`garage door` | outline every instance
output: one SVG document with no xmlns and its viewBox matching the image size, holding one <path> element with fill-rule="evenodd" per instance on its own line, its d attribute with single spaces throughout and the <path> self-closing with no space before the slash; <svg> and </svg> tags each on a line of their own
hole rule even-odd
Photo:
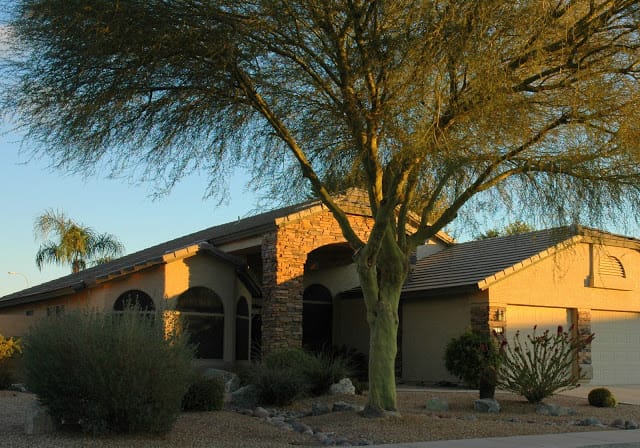
<svg viewBox="0 0 640 448">
<path fill-rule="evenodd" d="M 623 384 L 640 384 L 640 313 L 604 311 L 592 310 L 591 319 L 592 332 L 596 334 L 592 346 L 592 361 L 594 374 L 592 384 L 610 385 Z"/>
<path fill-rule="evenodd" d="M 526 335 L 532 333 L 534 325 L 537 325 L 536 334 L 540 334 L 547 329 L 554 334 L 557 330 L 558 325 L 562 325 L 566 331 L 571 324 L 570 312 L 564 308 L 537 307 L 525 306 L 515 306 L 511 305 L 507 307 L 506 317 L 507 323 L 507 336 L 510 340 L 515 334 L 519 330 L 521 334 L 521 340 L 525 340 Z"/>
</svg>

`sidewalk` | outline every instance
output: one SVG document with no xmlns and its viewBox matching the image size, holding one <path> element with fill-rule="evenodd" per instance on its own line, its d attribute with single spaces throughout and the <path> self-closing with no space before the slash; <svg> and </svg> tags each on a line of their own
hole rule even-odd
<svg viewBox="0 0 640 448">
<path fill-rule="evenodd" d="M 373 445 L 369 448 L 514 448 L 617 448 L 640 448 L 640 430 L 617 430 L 615 431 L 597 431 L 539 435 L 504 437 L 477 439 L 452 440 L 379 445 Z"/>
</svg>

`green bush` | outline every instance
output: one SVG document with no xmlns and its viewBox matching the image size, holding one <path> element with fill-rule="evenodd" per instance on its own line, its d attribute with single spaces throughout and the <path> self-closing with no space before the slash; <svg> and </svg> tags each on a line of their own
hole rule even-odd
<svg viewBox="0 0 640 448">
<path fill-rule="evenodd" d="M 588 401 L 591 406 L 602 407 L 615 407 L 617 404 L 617 400 L 610 391 L 606 388 L 595 388 L 590 391 L 588 395 Z"/>
<path fill-rule="evenodd" d="M 127 310 L 121 313 L 71 312 L 39 321 L 31 330 L 25 339 L 24 363 L 27 386 L 48 409 L 57 424 L 72 424 L 87 432 L 141 432 L 164 433 L 170 430 L 181 408 L 182 399 L 188 388 L 192 375 L 193 348 L 187 345 L 186 334 L 165 334 L 162 318 L 133 310 Z"/>
<path fill-rule="evenodd" d="M 460 336 L 449 341 L 446 347 L 445 356 L 445 366 L 448 372 L 462 380 L 467 386 L 475 388 L 479 387 L 479 380 L 484 368 L 488 366 L 497 367 L 500 357 L 499 357 L 495 341 L 490 335 L 468 330 Z"/>
<path fill-rule="evenodd" d="M 282 367 L 270 367 L 265 364 L 257 365 L 256 368 L 253 382 L 257 389 L 258 400 L 259 404 L 268 405 L 283 406 L 291 403 L 295 400 L 301 397 L 306 396 L 308 389 L 304 376 L 301 375 L 299 371 L 289 369 Z"/>
<path fill-rule="evenodd" d="M 22 353 L 21 343 L 19 339 L 9 338 L 8 339 L 1 335 L 0 336 L 0 390 L 9 388 L 15 379 L 13 358 Z"/>
<path fill-rule="evenodd" d="M 501 351 L 502 355 L 502 361 L 498 376 L 498 386 L 503 389 L 524 396 L 530 403 L 537 403 L 558 392 L 575 388 L 579 385 L 580 373 L 574 364 L 577 352 L 592 341 L 594 334 L 583 337 L 573 334 L 572 329 L 566 333 L 560 325 L 554 334 L 547 330 L 540 335 L 536 335 L 536 326 L 534 326 L 532 335 L 527 335 L 527 341 L 521 340 L 519 331 L 509 344 L 503 338 Z"/>
<path fill-rule="evenodd" d="M 351 376 L 353 372 L 347 359 L 328 353 L 313 354 L 311 362 L 307 363 L 302 372 L 306 379 L 306 382 L 311 396 L 319 396 L 325 394 L 329 391 L 331 385 L 343 379 Z"/>
<path fill-rule="evenodd" d="M 282 349 L 274 352 L 266 356 L 262 364 L 256 367 L 252 381 L 258 388 L 259 401 L 263 404 L 272 405 L 283 405 L 288 404 L 300 397 L 321 395 L 327 392 L 332 384 L 351 375 L 352 371 L 349 366 L 349 362 L 341 357 L 325 353 L 312 354 L 300 349 Z"/>
<path fill-rule="evenodd" d="M 225 389 L 224 384 L 221 378 L 206 378 L 200 375 L 196 375 L 182 400 L 182 409 L 186 411 L 212 411 L 221 410 L 223 406 Z"/>
</svg>

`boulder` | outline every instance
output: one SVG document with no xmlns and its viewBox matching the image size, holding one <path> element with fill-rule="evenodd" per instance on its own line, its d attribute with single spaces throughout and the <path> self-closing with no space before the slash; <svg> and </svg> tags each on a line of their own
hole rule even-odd
<svg viewBox="0 0 640 448">
<path fill-rule="evenodd" d="M 265 409 L 261 407 L 256 407 L 253 411 L 253 416 L 259 418 L 265 418 L 270 416 L 269 412 Z"/>
<path fill-rule="evenodd" d="M 258 403 L 258 388 L 254 385 L 248 385 L 243 387 L 242 387 L 231 393 L 231 404 L 238 408 L 254 408 Z"/>
<path fill-rule="evenodd" d="M 334 403 L 333 404 L 332 411 L 334 412 L 355 411 L 359 411 L 360 407 L 357 406 L 343 401 L 338 401 Z"/>
<path fill-rule="evenodd" d="M 536 413 L 540 415 L 559 416 L 571 416 L 576 414 L 576 411 L 574 409 L 567 407 L 562 407 L 554 404 L 548 403 L 539 403 L 536 408 Z"/>
<path fill-rule="evenodd" d="M 484 398 L 486 399 L 481 399 L 475 400 L 474 405 L 474 410 L 478 412 L 485 413 L 500 413 L 500 406 L 497 400 L 489 398 Z"/>
<path fill-rule="evenodd" d="M 50 415 L 47 408 L 36 401 L 35 401 L 26 409 L 25 420 L 25 433 L 28 435 L 34 435 L 45 434 L 53 432 L 55 427 L 53 420 Z"/>
<path fill-rule="evenodd" d="M 331 412 L 331 409 L 328 404 L 320 402 L 316 402 L 312 403 L 311 413 L 313 416 L 317 416 L 327 414 Z"/>
<path fill-rule="evenodd" d="M 349 378 L 344 378 L 337 383 L 330 386 L 330 394 L 333 395 L 345 394 L 348 395 L 355 395 L 355 387 L 352 382 Z"/>
<path fill-rule="evenodd" d="M 223 381 L 225 388 L 225 392 L 230 393 L 234 392 L 240 388 L 240 380 L 238 375 L 232 372 L 227 371 L 213 368 L 209 368 L 203 371 L 203 376 L 208 379 L 213 378 L 219 378 Z"/>
</svg>

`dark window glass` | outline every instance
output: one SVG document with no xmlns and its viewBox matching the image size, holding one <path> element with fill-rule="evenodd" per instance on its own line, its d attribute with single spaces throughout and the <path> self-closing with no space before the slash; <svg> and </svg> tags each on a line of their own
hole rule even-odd
<svg viewBox="0 0 640 448">
<path fill-rule="evenodd" d="M 332 299 L 331 292 L 325 287 L 315 283 L 304 290 L 303 297 L 303 346 L 313 351 L 322 351 L 328 349 L 332 346 Z"/>
<path fill-rule="evenodd" d="M 129 290 L 120 295 L 116 300 L 113 307 L 114 311 L 123 311 L 127 308 L 134 307 L 139 309 L 142 311 L 151 311 L 155 310 L 155 306 L 151 297 L 143 291 L 137 290 Z"/>
<path fill-rule="evenodd" d="M 204 287 L 193 287 L 186 291 L 178 298 L 176 310 L 181 312 L 189 335 L 190 342 L 196 346 L 196 357 L 204 359 L 223 359 L 224 327 L 224 307 L 221 298 L 211 289 Z"/>
</svg>

